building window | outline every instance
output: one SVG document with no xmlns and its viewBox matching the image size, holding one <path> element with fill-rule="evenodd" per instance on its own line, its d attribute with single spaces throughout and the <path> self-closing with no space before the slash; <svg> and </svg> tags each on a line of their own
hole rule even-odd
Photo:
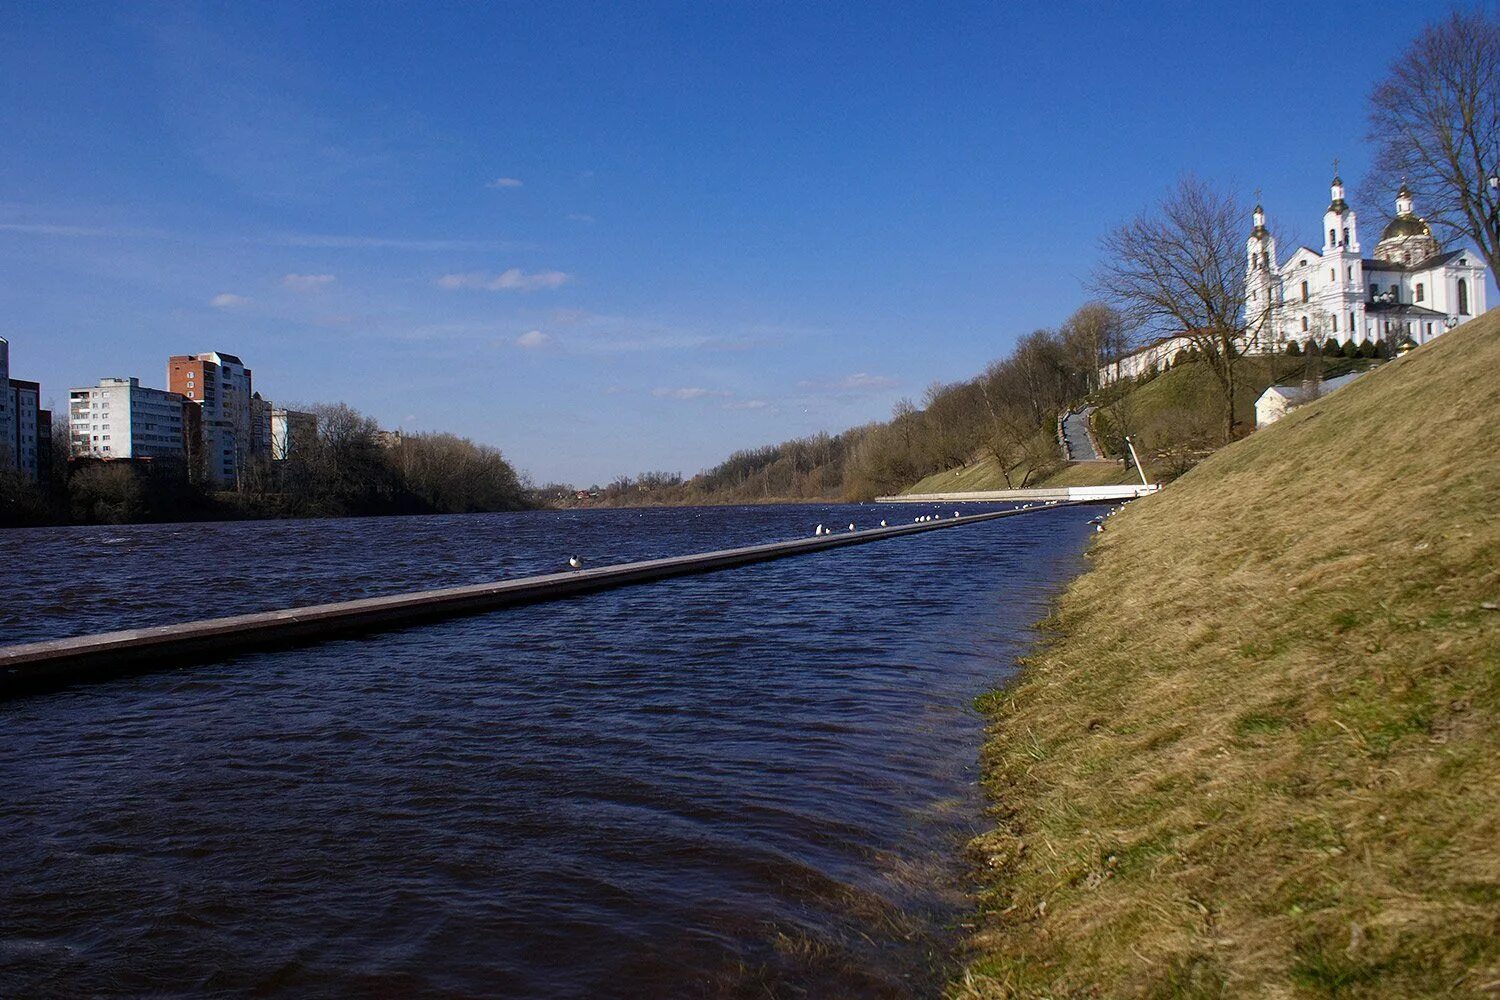
<svg viewBox="0 0 1500 1000">
<path fill-rule="evenodd" d="M 1393 301 L 1399 303 L 1399 285 L 1393 284 L 1389 286 L 1390 288 L 1390 293 Z"/>
<path fill-rule="evenodd" d="M 1334 229 L 1329 229 L 1329 244 L 1334 245 L 1337 243 L 1336 232 Z"/>
<path fill-rule="evenodd" d="M 1334 283 L 1337 281 L 1336 274 L 1336 269 L 1330 268 L 1330 283 Z"/>
<path fill-rule="evenodd" d="M 1379 294 L 1378 286 L 1372 283 L 1369 287 L 1370 296 L 1373 301 Z"/>
<path fill-rule="evenodd" d="M 1354 269 L 1352 265 L 1347 268 L 1347 277 L 1351 282 L 1354 278 Z"/>
<path fill-rule="evenodd" d="M 1459 279 L 1457 283 L 1458 315 L 1469 315 L 1469 309 L 1468 286 L 1465 279 Z"/>
<path fill-rule="evenodd" d="M 1418 283 L 1415 285 L 1414 302 L 1420 302 L 1424 301 L 1424 283 Z"/>
<path fill-rule="evenodd" d="M 1301 284 L 1301 298 L 1303 302 L 1307 302 L 1309 299 L 1309 286 L 1308 282 L 1304 281 Z"/>
<path fill-rule="evenodd" d="M 1356 327 L 1355 313 L 1352 310 L 1349 314 L 1349 329 L 1351 333 L 1355 331 Z"/>
<path fill-rule="evenodd" d="M 1343 239 L 1342 241 L 1344 245 L 1349 244 L 1350 240 L 1349 234 L 1349 230 L 1347 227 L 1343 229 Z"/>
<path fill-rule="evenodd" d="M 1303 316 L 1301 319 L 1301 326 L 1303 331 L 1306 332 L 1309 330 L 1309 321 L 1307 316 Z"/>
<path fill-rule="evenodd" d="M 1332 328 L 1332 332 L 1337 333 L 1338 331 L 1338 317 L 1335 315 L 1331 317 Z"/>
</svg>

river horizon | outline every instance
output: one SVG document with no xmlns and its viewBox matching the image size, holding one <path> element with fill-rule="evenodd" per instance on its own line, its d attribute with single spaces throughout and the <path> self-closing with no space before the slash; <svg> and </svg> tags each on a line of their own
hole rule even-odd
<svg viewBox="0 0 1500 1000">
<path fill-rule="evenodd" d="M 14 846 L 0 866 L 0 993 L 314 996 L 919 996 L 938 988 L 967 906 L 961 846 L 982 824 L 977 757 L 983 722 L 972 699 L 1008 679 L 1055 595 L 1080 568 L 1092 510 L 1063 508 L 731 570 L 75 687 L 0 703 L 7 740 L 0 750 L 0 832 Z M 0 610 L 2 643 L 555 572 L 575 553 L 592 566 L 812 535 L 815 525 L 897 523 L 952 505 L 775 505 L 744 507 L 599 508 L 499 514 L 18 529 L 0 535 L 0 558 L 14 570 L 16 598 Z"/>
</svg>

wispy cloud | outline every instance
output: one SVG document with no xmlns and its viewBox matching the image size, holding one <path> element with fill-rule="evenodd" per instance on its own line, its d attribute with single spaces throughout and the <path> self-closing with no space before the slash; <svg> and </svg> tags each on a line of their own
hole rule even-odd
<svg viewBox="0 0 1500 1000">
<path fill-rule="evenodd" d="M 222 293 L 213 297 L 210 301 L 211 306 L 221 309 L 232 309 L 241 307 L 249 304 L 250 298 L 231 293 Z"/>
<path fill-rule="evenodd" d="M 571 280 L 571 275 L 558 271 L 551 271 L 527 273 L 518 268 L 510 268 L 495 276 L 485 272 L 454 273 L 441 276 L 434 281 L 438 287 L 449 290 L 466 289 L 477 289 L 493 291 L 518 291 L 523 292 L 557 288 Z"/>
<path fill-rule="evenodd" d="M 768 401 L 759 399 L 749 399 L 730 402 L 723 404 L 723 409 L 728 410 L 755 410 L 767 408 L 771 405 Z"/>
<path fill-rule="evenodd" d="M 189 233 L 158 229 L 27 222 L 0 222 L 0 232 L 63 238 L 124 239 L 151 239 L 206 246 L 231 246 L 248 244 L 262 246 L 316 249 L 396 250 L 420 252 L 504 252 L 535 249 L 533 244 L 511 241 L 434 238 L 415 238 L 330 234 L 284 233 L 234 235 Z"/>
<path fill-rule="evenodd" d="M 23 234 L 75 238 L 110 238 L 147 237 L 156 238 L 168 235 L 156 230 L 142 229 L 127 229 L 103 227 L 40 223 L 0 223 L 0 232 L 10 232 Z"/>
<path fill-rule="evenodd" d="M 318 290 L 336 281 L 334 274 L 303 274 L 289 273 L 282 279 L 282 284 L 289 289 L 306 292 Z"/>
<path fill-rule="evenodd" d="M 854 392 L 872 392 L 892 388 L 899 384 L 898 380 L 888 376 L 859 372 L 836 379 L 819 379 L 803 380 L 798 382 L 799 388 L 823 391 Z"/>
<path fill-rule="evenodd" d="M 502 251 L 529 248 L 529 245 L 502 241 L 481 241 L 461 239 L 421 239 L 341 235 L 285 233 L 264 237 L 251 237 L 251 241 L 268 245 L 320 249 L 391 249 L 430 252 L 465 251 Z"/>
<path fill-rule="evenodd" d="M 680 400 L 693 400 L 705 398 L 724 398 L 731 397 L 733 393 L 725 391 L 712 390 L 700 387 L 660 387 L 652 390 L 652 396 Z"/>
<path fill-rule="evenodd" d="M 531 330 L 519 336 L 515 342 L 517 346 L 527 349 L 538 349 L 546 346 L 552 339 L 549 335 L 539 330 Z"/>
<path fill-rule="evenodd" d="M 486 187 L 493 189 L 506 189 L 522 187 L 524 182 L 518 178 L 510 177 L 497 177 L 486 184 Z"/>
<path fill-rule="evenodd" d="M 595 217 L 589 214 L 580 212 L 574 212 L 566 214 L 566 219 L 580 223 L 591 224 L 596 221 Z"/>
</svg>

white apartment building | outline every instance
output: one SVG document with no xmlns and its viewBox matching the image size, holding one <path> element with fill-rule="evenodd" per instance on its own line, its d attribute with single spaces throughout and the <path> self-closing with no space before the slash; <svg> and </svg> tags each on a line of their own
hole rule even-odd
<svg viewBox="0 0 1500 1000">
<path fill-rule="evenodd" d="M 70 389 L 70 456 L 105 459 L 183 460 L 185 456 L 183 397 L 177 393 L 141 386 L 137 377 L 124 378 L 103 378 L 96 386 Z"/>
<path fill-rule="evenodd" d="M 273 408 L 270 412 L 270 448 L 271 458 L 276 461 L 283 461 L 302 451 L 312 443 L 317 433 L 317 418 L 315 414 L 281 408 Z"/>
</svg>

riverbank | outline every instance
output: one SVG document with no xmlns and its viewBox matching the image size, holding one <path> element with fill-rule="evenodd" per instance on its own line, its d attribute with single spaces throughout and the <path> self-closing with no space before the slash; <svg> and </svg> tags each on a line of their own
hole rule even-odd
<svg viewBox="0 0 1500 1000">
<path fill-rule="evenodd" d="M 1493 996 L 1500 980 L 1500 519 L 1500 468 L 1493 422 L 1500 409 L 1500 315 L 1492 313 L 1205 460 L 1164 493 L 1133 504 L 1110 522 L 1091 554 L 1093 567 L 1069 588 L 1048 624 L 1053 638 L 1030 658 L 1020 682 L 982 700 L 992 722 L 983 760 L 995 827 L 972 844 L 984 881 L 973 956 L 952 992 L 964 997 Z"/>
</svg>

